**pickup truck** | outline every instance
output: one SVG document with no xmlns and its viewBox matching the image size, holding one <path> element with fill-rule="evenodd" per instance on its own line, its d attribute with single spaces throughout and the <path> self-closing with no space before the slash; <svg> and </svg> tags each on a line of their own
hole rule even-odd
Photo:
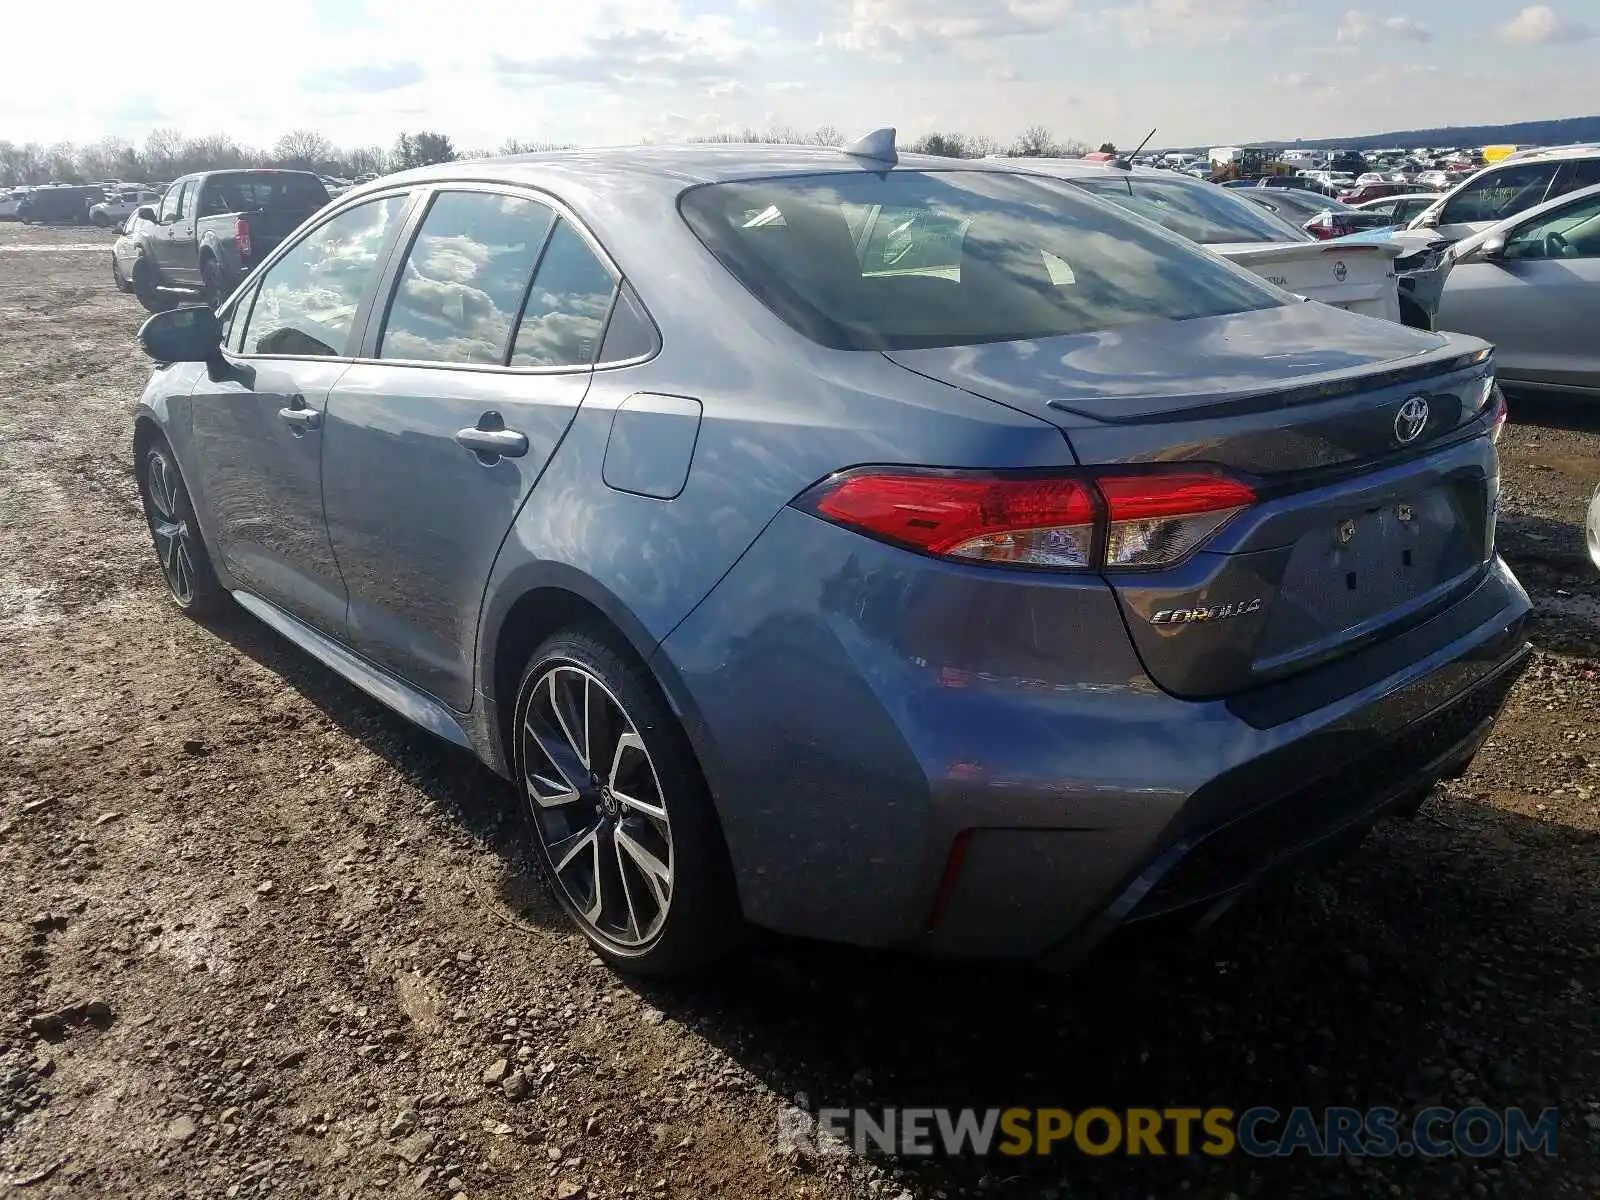
<svg viewBox="0 0 1600 1200">
<path fill-rule="evenodd" d="M 129 278 L 139 302 L 152 313 L 172 306 L 172 291 L 196 293 L 214 306 L 222 302 L 247 273 L 307 218 L 328 202 L 328 192 L 318 176 L 309 172 L 261 169 L 203 172 L 172 181 L 158 206 L 140 207 L 135 255 Z"/>
</svg>

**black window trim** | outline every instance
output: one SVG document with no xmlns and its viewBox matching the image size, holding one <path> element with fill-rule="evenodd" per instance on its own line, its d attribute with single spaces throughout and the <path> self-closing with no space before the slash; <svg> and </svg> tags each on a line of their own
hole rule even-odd
<svg viewBox="0 0 1600 1200">
<path fill-rule="evenodd" d="M 251 271 L 218 313 L 220 319 L 226 322 L 241 305 L 248 304 L 251 308 L 240 331 L 247 331 L 262 279 L 279 261 L 330 222 L 347 212 L 368 203 L 396 196 L 407 199 L 394 229 L 388 234 L 379 250 L 374 279 L 381 281 L 386 274 L 400 231 L 404 229 L 417 203 L 419 190 L 412 185 L 390 187 L 356 196 L 320 211 L 314 224 L 309 224 L 298 237 L 287 239 L 266 259 Z M 224 358 L 246 362 L 258 360 L 275 361 L 356 362 L 354 355 L 249 354 L 224 346 Z M 355 314 L 346 347 L 362 348 L 371 307 L 377 291 L 370 283 Z M 363 330 L 361 338 L 355 338 L 357 329 Z"/>
<path fill-rule="evenodd" d="M 357 364 L 407 368 L 541 376 L 565 375 L 635 366 L 653 359 L 661 352 L 663 341 L 659 326 L 635 284 L 634 293 L 654 332 L 653 347 L 648 354 L 607 362 L 598 362 L 623 285 L 632 282 L 603 244 L 569 206 L 545 188 L 513 181 L 468 178 L 429 180 L 416 186 L 418 198 L 402 223 L 399 240 L 391 247 L 389 258 L 379 278 L 376 295 L 385 297 L 380 315 L 376 302 L 371 306 L 363 336 L 357 344 L 359 352 L 348 360 Z M 402 269 L 435 195 L 445 191 L 495 194 L 535 200 L 550 209 L 558 220 L 566 221 L 578 234 L 613 280 L 612 298 L 596 342 L 595 355 L 588 364 L 551 366 L 498 363 L 458 363 L 378 357 L 378 350 L 397 289 Z M 530 275 L 529 290 L 557 225 L 553 220 Z M 513 348 L 527 298 L 526 291 L 509 333 Z"/>
</svg>

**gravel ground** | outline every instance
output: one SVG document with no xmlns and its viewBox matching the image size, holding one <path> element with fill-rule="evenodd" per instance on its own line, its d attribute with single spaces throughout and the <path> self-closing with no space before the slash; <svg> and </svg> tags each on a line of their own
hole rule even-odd
<svg viewBox="0 0 1600 1200">
<path fill-rule="evenodd" d="M 1432 797 L 1415 820 L 1385 825 L 1345 864 L 1260 896 L 1199 941 L 1100 959 L 1067 981 L 774 941 L 691 983 L 641 986 L 608 973 L 564 927 L 532 876 L 524 831 L 506 787 L 465 756 L 416 732 L 242 615 L 201 629 L 165 602 L 129 468 L 130 411 L 147 369 L 131 339 L 142 313 L 109 282 L 109 237 L 0 225 L 0 1048 L 0 1194 L 113 1197 L 610 1197 L 1563 1196 L 1600 1195 L 1600 590 L 1583 557 L 1578 523 L 1600 468 L 1600 412 L 1518 400 L 1506 438 L 1504 548 L 1538 601 L 1537 658 L 1472 772 Z M 930 1162 L 778 1153 L 779 1109 L 799 1094 L 817 1105 L 1329 1105 L 1560 1107 L 1559 1156 L 1474 1160 L 1091 1158 Z"/>
</svg>

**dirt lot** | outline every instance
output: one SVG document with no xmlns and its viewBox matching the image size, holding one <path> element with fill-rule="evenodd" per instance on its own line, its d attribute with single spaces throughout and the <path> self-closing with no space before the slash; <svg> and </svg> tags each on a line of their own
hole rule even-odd
<svg viewBox="0 0 1600 1200">
<path fill-rule="evenodd" d="M 242 615 L 205 630 L 168 605 L 136 504 L 129 449 L 131 407 L 147 369 L 131 339 L 142 313 L 110 284 L 108 236 L 0 226 L 0 1193 L 109 1197 L 527 1197 L 1340 1196 L 1597 1196 L 1600 1187 L 1600 590 L 1582 555 L 1578 521 L 1600 470 L 1600 411 L 1518 402 L 1508 435 L 1503 546 L 1539 602 L 1538 657 L 1472 773 L 1429 801 L 1416 821 L 1387 824 L 1345 865 L 1262 897 L 1196 944 L 1098 962 L 1069 981 L 768 943 L 710 977 L 668 987 L 626 983 L 598 965 L 530 880 L 524 834 L 507 789 L 465 756 L 416 732 Z M 781 1105 L 825 1105 L 1329 1105 L 1560 1107 L 1559 1156 L 1517 1159 L 1085 1159 L 937 1162 L 781 1155 L 774 1149 Z"/>
</svg>

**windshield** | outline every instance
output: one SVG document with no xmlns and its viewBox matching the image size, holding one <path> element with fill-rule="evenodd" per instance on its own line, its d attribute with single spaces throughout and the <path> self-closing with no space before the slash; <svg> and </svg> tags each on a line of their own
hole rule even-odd
<svg viewBox="0 0 1600 1200">
<path fill-rule="evenodd" d="M 1297 242 L 1315 239 L 1272 214 L 1238 199 L 1223 189 L 1141 178 L 1111 177 L 1073 180 L 1074 184 L 1200 244 Z"/>
<path fill-rule="evenodd" d="M 895 171 L 884 173 L 842 173 L 704 185 L 687 191 L 680 199 L 681 212 L 697 236 L 746 289 L 799 332 L 817 342 L 838 349 L 912 349 L 1076 334 L 1151 319 L 1182 320 L 1273 307 L 1282 299 L 1255 278 L 1055 182 L 995 171 Z"/>
</svg>

